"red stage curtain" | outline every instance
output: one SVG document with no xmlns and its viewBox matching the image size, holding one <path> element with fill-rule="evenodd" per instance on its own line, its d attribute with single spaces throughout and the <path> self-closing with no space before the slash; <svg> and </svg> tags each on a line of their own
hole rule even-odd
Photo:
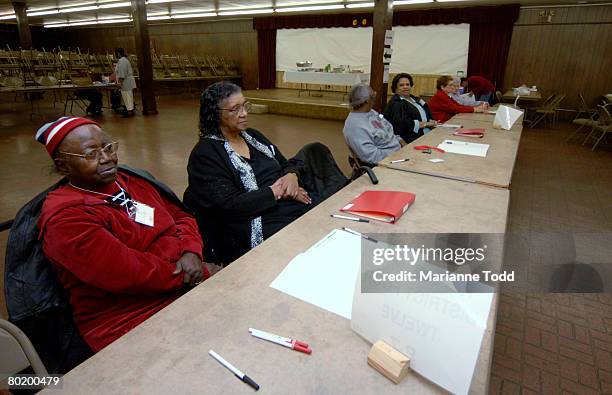
<svg viewBox="0 0 612 395">
<path fill-rule="evenodd" d="M 275 88 L 276 76 L 276 29 L 270 30 L 258 30 L 258 58 L 259 80 L 259 89 L 270 89 Z"/>
<path fill-rule="evenodd" d="M 503 81 L 513 30 L 513 24 L 507 23 L 502 24 L 472 23 L 470 26 L 468 61 L 468 68 L 467 72 L 468 76 L 477 75 L 482 76 L 492 81 L 498 90 L 503 89 Z"/>
<path fill-rule="evenodd" d="M 517 20 L 520 8 L 518 4 L 510 5 L 455 8 L 446 8 L 409 11 L 399 11 L 393 14 L 393 26 L 409 26 L 439 24 L 451 24 L 470 23 L 470 32 L 468 62 L 468 75 L 482 75 L 501 87 L 512 34 L 513 24 Z M 299 15 L 261 17 L 253 19 L 253 28 L 258 31 L 259 76 L 260 88 L 273 88 L 275 83 L 276 69 L 276 29 L 300 28 L 356 27 L 371 26 L 372 13 L 356 13 L 351 14 Z"/>
</svg>

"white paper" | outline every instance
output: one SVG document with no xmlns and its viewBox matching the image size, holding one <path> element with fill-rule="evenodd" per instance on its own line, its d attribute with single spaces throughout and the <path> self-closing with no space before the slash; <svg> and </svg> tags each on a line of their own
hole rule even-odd
<svg viewBox="0 0 612 395">
<path fill-rule="evenodd" d="M 438 127 L 449 128 L 461 128 L 462 126 L 463 125 L 455 124 L 444 123 L 442 124 L 437 125 Z"/>
<path fill-rule="evenodd" d="M 492 293 L 467 294 L 463 293 L 379 293 L 361 294 L 359 278 L 356 287 L 351 328 L 372 343 L 378 340 L 383 340 L 411 359 L 410 367 L 416 372 L 449 391 L 458 394 L 467 394 L 470 388 L 488 319 L 493 297 Z"/>
<path fill-rule="evenodd" d="M 430 162 L 435 163 L 440 163 L 445 161 L 443 159 L 435 158 L 433 159 L 429 159 Z"/>
<path fill-rule="evenodd" d="M 386 30 L 385 35 L 385 40 L 384 45 L 392 46 L 395 33 L 394 31 L 390 30 Z"/>
<path fill-rule="evenodd" d="M 508 106 L 500 105 L 497 110 L 494 121 L 494 127 L 501 128 L 506 130 L 510 130 L 523 113 L 523 111 Z"/>
<path fill-rule="evenodd" d="M 447 139 L 438 145 L 438 148 L 442 149 L 448 153 L 460 154 L 473 156 L 486 157 L 489 146 L 489 144 L 484 144 L 467 142 Z"/>
<path fill-rule="evenodd" d="M 389 74 L 390 66 L 386 64 L 385 66 L 384 64 L 383 82 L 384 83 L 388 83 L 389 79 Z"/>
<path fill-rule="evenodd" d="M 341 230 L 334 230 L 305 252 L 296 256 L 275 279 L 269 286 L 304 301 L 349 319 L 351 315 L 354 289 L 361 263 L 361 237 Z"/>
</svg>

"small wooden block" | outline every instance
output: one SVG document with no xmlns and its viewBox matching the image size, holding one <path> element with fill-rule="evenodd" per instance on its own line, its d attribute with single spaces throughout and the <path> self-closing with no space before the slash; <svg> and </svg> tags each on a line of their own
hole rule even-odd
<svg viewBox="0 0 612 395">
<path fill-rule="evenodd" d="M 372 347 L 368 355 L 368 364 L 392 381 L 397 384 L 408 374 L 410 361 L 409 358 L 393 348 L 385 342 L 379 339 Z"/>
</svg>

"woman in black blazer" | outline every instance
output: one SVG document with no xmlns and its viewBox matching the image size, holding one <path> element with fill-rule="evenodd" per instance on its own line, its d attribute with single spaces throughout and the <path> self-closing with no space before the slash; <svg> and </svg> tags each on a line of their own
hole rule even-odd
<svg viewBox="0 0 612 395">
<path fill-rule="evenodd" d="M 406 143 L 410 143 L 426 133 L 438 124 L 433 119 L 427 104 L 421 99 L 411 94 L 411 90 L 413 86 L 413 80 L 410 74 L 405 73 L 401 73 L 396 75 L 392 81 L 392 91 L 395 93 L 388 103 L 383 114 L 386 119 L 393 125 L 394 132 L 402 138 Z"/>
</svg>

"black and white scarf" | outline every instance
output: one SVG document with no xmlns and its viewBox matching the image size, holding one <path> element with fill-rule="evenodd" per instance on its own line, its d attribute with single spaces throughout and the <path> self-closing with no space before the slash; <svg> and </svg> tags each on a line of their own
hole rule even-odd
<svg viewBox="0 0 612 395">
<path fill-rule="evenodd" d="M 238 172 L 242 183 L 247 192 L 253 191 L 259 189 L 253 170 L 249 163 L 237 153 L 226 139 L 217 135 L 208 134 L 203 137 L 223 142 L 226 151 L 233 166 Z M 255 247 L 263 242 L 262 220 L 261 216 L 251 220 L 251 248 Z M 254 148 L 268 157 L 275 160 L 274 153 L 271 148 L 263 144 L 244 131 L 240 133 L 246 142 Z"/>
</svg>

